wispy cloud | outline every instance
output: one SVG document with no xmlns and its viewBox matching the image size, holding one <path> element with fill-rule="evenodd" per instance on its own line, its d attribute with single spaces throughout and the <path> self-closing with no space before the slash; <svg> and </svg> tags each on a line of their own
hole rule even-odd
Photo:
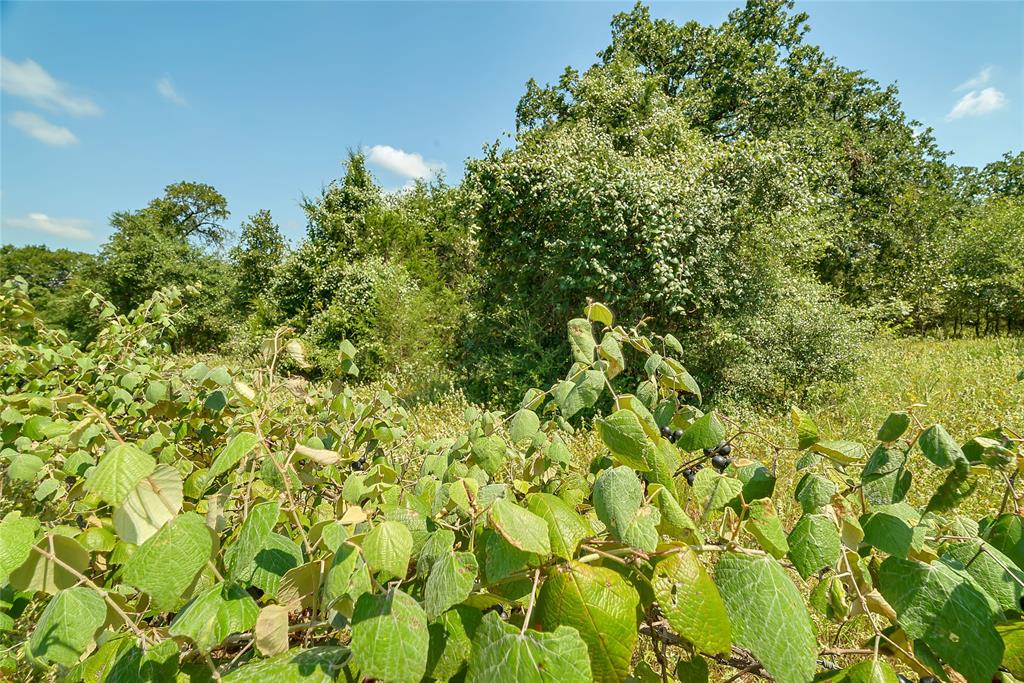
<svg viewBox="0 0 1024 683">
<path fill-rule="evenodd" d="M 162 97 L 179 106 L 185 106 L 187 103 L 184 97 L 178 93 L 169 77 L 163 77 L 157 81 L 156 86 L 157 91 Z"/>
<path fill-rule="evenodd" d="M 30 112 L 18 111 L 8 115 L 8 123 L 21 130 L 30 136 L 46 144 L 53 146 L 67 146 L 77 142 L 77 138 L 68 128 L 51 123 L 39 115 Z"/>
<path fill-rule="evenodd" d="M 69 239 L 80 240 L 87 240 L 94 239 L 94 234 L 87 229 L 88 221 L 81 219 L 74 219 L 68 218 L 62 219 L 54 218 L 42 213 L 30 213 L 26 217 L 18 218 L 6 218 L 3 224 L 13 227 Z"/>
<path fill-rule="evenodd" d="M 954 92 L 969 90 L 975 90 L 987 84 L 991 79 L 993 71 L 993 66 L 986 66 L 979 71 L 976 75 L 954 88 Z"/>
<path fill-rule="evenodd" d="M 972 90 L 961 97 L 946 116 L 946 121 L 952 121 L 968 117 L 975 117 L 987 115 L 1006 106 L 1007 102 L 1005 94 L 993 87 L 989 87 L 982 90 Z"/>
<path fill-rule="evenodd" d="M 97 104 L 87 97 L 73 95 L 67 85 L 56 80 L 34 60 L 26 59 L 20 63 L 0 56 L 0 89 L 14 96 L 25 98 L 37 106 L 52 111 L 62 111 L 76 116 L 91 115 L 100 115 L 102 111 Z"/>
<path fill-rule="evenodd" d="M 419 153 L 412 153 L 386 145 L 375 145 L 366 149 L 367 161 L 372 164 L 379 166 L 401 176 L 411 179 L 426 179 L 444 169 L 444 164 L 437 162 L 427 162 Z"/>
</svg>

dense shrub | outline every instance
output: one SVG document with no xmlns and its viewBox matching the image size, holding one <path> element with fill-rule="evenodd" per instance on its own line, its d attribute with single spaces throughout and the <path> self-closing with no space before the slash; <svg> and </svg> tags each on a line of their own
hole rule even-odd
<svg viewBox="0 0 1024 683">
<path fill-rule="evenodd" d="M 870 330 L 870 323 L 852 309 L 840 302 L 837 295 L 827 288 L 809 281 L 793 281 L 772 292 L 758 308 L 735 317 L 714 322 L 706 328 L 683 338 L 684 358 L 696 371 L 701 384 L 715 388 L 714 398 L 725 402 L 744 401 L 766 406 L 782 407 L 795 402 L 803 403 L 812 387 L 822 390 L 853 378 L 863 354 L 863 346 Z"/>
<path fill-rule="evenodd" d="M 629 121 L 630 129 L 607 129 L 586 116 L 524 133 L 515 150 L 494 150 L 484 159 L 470 163 L 466 184 L 476 202 L 482 291 L 476 296 L 477 318 L 467 343 L 468 364 L 476 373 L 482 366 L 494 379 L 492 388 L 509 387 L 506 401 L 531 382 L 504 359 L 521 357 L 529 347 L 557 348 L 562 338 L 560 321 L 590 298 L 608 301 L 628 317 L 652 316 L 662 325 L 686 334 L 740 316 L 759 316 L 763 301 L 782 298 L 770 290 L 808 270 L 830 237 L 828 198 L 811 192 L 814 163 L 796 156 L 785 144 L 761 141 L 719 143 L 692 131 L 664 95 L 649 93 L 645 116 Z M 593 75 L 605 87 L 643 92 L 644 80 L 627 69 Z M 493 339 L 494 317 L 504 309 L 516 311 L 512 329 L 522 330 Z M 614 101 L 633 101 L 619 91 Z"/>
</svg>

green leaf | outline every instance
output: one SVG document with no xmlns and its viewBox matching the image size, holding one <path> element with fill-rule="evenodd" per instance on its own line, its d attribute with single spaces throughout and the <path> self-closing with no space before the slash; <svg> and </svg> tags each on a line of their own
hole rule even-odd
<svg viewBox="0 0 1024 683">
<path fill-rule="evenodd" d="M 596 343 L 593 334 L 593 327 L 591 321 L 583 318 L 578 318 L 568 321 L 568 337 L 574 360 L 587 364 L 593 362 Z"/>
<path fill-rule="evenodd" d="M 1024 572 L 1017 568 L 1011 559 L 984 541 L 975 540 L 967 542 L 951 544 L 944 550 L 942 557 L 953 561 L 964 568 L 970 575 L 999 606 L 1003 612 L 1010 614 L 1022 612 L 1021 600 L 1024 595 Z"/>
<path fill-rule="evenodd" d="M 566 560 L 573 559 L 581 541 L 594 534 L 588 522 L 561 498 L 547 493 L 534 493 L 528 497 L 528 509 L 547 523 L 550 546 L 553 554 Z"/>
<path fill-rule="evenodd" d="M 276 598 L 277 602 L 288 607 L 290 611 L 301 609 L 314 609 L 319 603 L 324 577 L 328 569 L 326 560 L 314 560 L 289 570 L 280 578 Z"/>
<path fill-rule="evenodd" d="M 514 547 L 497 532 L 490 529 L 484 529 L 482 533 L 482 546 L 484 553 L 484 563 L 485 575 L 488 582 L 495 583 L 512 574 L 525 569 L 530 560 L 537 556 Z"/>
<path fill-rule="evenodd" d="M 927 504 L 926 511 L 931 512 L 945 512 L 953 509 L 974 492 L 977 487 L 979 478 L 972 474 L 969 464 L 965 461 L 958 461 L 955 467 L 949 471 L 944 481 L 937 489 Z"/>
<path fill-rule="evenodd" d="M 1003 659 L 1003 644 L 993 624 L 997 616 L 993 610 L 994 606 L 979 585 L 965 572 L 959 571 L 940 561 L 929 564 L 889 556 L 882 564 L 878 573 L 878 589 L 897 614 L 897 622 L 911 640 L 919 640 L 971 683 L 988 683 Z"/>
<path fill-rule="evenodd" d="M 683 547 L 658 562 L 654 568 L 652 582 L 654 593 L 660 609 L 676 632 L 702 652 L 727 654 L 731 648 L 731 627 L 726 609 L 718 590 L 700 562 L 695 552 L 688 547 Z"/>
<path fill-rule="evenodd" d="M 472 639 L 482 620 L 481 611 L 465 606 L 458 606 L 444 613 L 436 622 L 429 625 L 430 641 L 427 670 L 427 677 L 441 681 L 449 680 L 459 673 L 469 659 L 472 648 Z"/>
<path fill-rule="evenodd" d="M 752 502 L 749 507 L 746 528 L 754 537 L 763 549 L 777 559 L 784 557 L 790 550 L 786 533 L 776 512 L 773 502 L 769 499 L 763 499 Z"/>
<path fill-rule="evenodd" d="M 637 607 L 640 601 L 637 591 L 616 572 L 609 569 L 572 561 L 565 565 L 558 565 L 549 572 L 537 600 L 537 615 L 545 630 L 549 632 L 565 626 L 575 629 L 586 644 L 589 651 L 591 672 L 595 681 L 622 681 L 627 676 L 637 638 Z"/>
<path fill-rule="evenodd" d="M 659 527 L 660 533 L 685 542 L 699 544 L 703 543 L 703 538 L 698 527 L 684 510 L 670 490 L 664 487 L 658 487 L 652 498 L 659 511 L 661 519 Z"/>
<path fill-rule="evenodd" d="M 559 627 L 554 632 L 544 633 L 528 630 L 521 634 L 519 629 L 503 622 L 495 612 L 486 614 L 473 639 L 472 652 L 466 677 L 466 683 L 588 683 L 592 680 L 587 646 L 576 630 L 566 626 Z"/>
<path fill-rule="evenodd" d="M 794 497 L 800 504 L 803 512 L 808 513 L 816 512 L 827 506 L 838 492 L 838 488 L 835 483 L 821 475 L 812 472 L 804 475 L 798 483 L 794 491 Z"/>
<path fill-rule="evenodd" d="M 0 586 L 6 584 L 9 575 L 23 564 L 30 557 L 36 530 L 40 525 L 35 519 L 22 517 L 20 511 L 13 511 L 6 514 L 0 524 Z"/>
<path fill-rule="evenodd" d="M 364 594 L 358 598 L 352 617 L 352 632 L 351 647 L 354 660 L 364 678 L 373 678 L 392 683 L 416 683 L 422 678 L 426 670 L 429 640 L 426 615 L 416 600 L 400 590 L 392 589 L 385 593 L 376 595 Z"/>
<path fill-rule="evenodd" d="M 606 419 L 599 419 L 595 421 L 598 432 L 603 442 L 622 464 L 640 471 L 645 471 L 649 470 L 648 462 L 651 456 L 654 446 L 644 430 L 640 420 L 634 412 L 629 410 L 618 410 Z"/>
<path fill-rule="evenodd" d="M 424 587 L 424 606 L 428 619 L 433 620 L 450 608 L 462 602 L 470 595 L 477 577 L 478 569 L 477 558 L 470 552 L 447 552 L 434 562 Z"/>
<path fill-rule="evenodd" d="M 286 653 L 289 648 L 289 605 L 270 604 L 261 609 L 254 628 L 254 640 L 257 651 L 266 658 Z"/>
<path fill-rule="evenodd" d="M 98 495 L 107 502 L 116 506 L 122 505 L 143 479 L 153 473 L 156 467 L 156 459 L 130 444 L 119 444 L 100 457 L 99 462 L 89 473 L 86 479 L 85 488 L 89 491 Z"/>
<path fill-rule="evenodd" d="M 187 638 L 193 642 L 200 651 L 207 652 L 217 647 L 231 634 L 246 632 L 253 628 L 258 617 L 259 608 L 251 596 L 238 585 L 217 583 L 199 594 L 176 615 L 169 628 L 170 636 Z"/>
<path fill-rule="evenodd" d="M 707 660 L 698 654 L 693 654 L 689 660 L 682 658 L 678 659 L 675 670 L 676 679 L 681 683 L 708 683 L 709 679 L 709 672 Z"/>
<path fill-rule="evenodd" d="M 813 678 L 816 669 L 817 645 L 810 619 L 800 593 L 779 564 L 772 558 L 730 552 L 723 554 L 716 567 L 715 580 L 725 604 L 733 631 L 733 642 L 751 652 L 778 683 L 805 683 Z"/>
<path fill-rule="evenodd" d="M 328 645 L 307 649 L 295 648 L 287 652 L 267 659 L 255 660 L 236 669 L 221 678 L 221 683 L 263 683 L 270 680 L 276 683 L 329 683 L 337 680 L 350 656 L 349 648 Z"/>
<path fill-rule="evenodd" d="M 719 512 L 740 495 L 743 489 L 743 484 L 739 480 L 727 475 L 718 473 L 710 467 L 705 467 L 698 472 L 694 480 L 693 488 L 693 497 L 702 512 L 702 516 Z"/>
<path fill-rule="evenodd" d="M 1002 553 L 1010 558 L 1019 569 L 1024 569 L 1024 518 L 1014 513 L 1005 513 L 997 518 L 985 531 L 984 536 L 986 541 Z"/>
<path fill-rule="evenodd" d="M 259 441 L 257 436 L 249 432 L 242 432 L 232 437 L 222 450 L 218 454 L 211 465 L 207 475 L 208 481 L 210 481 L 234 468 L 245 456 L 255 448 Z"/>
<path fill-rule="evenodd" d="M 918 440 L 918 444 L 924 454 L 931 462 L 940 467 L 945 468 L 951 467 L 960 462 L 966 463 L 967 459 L 959 445 L 954 441 L 941 424 L 936 424 L 924 430 Z"/>
<path fill-rule="evenodd" d="M 236 580 L 243 576 L 245 571 L 249 570 L 258 553 L 266 546 L 268 538 L 277 522 L 280 514 L 280 504 L 276 501 L 267 501 L 257 504 L 250 508 L 248 516 L 244 519 L 238 533 L 237 540 L 224 552 L 224 560 L 230 579 Z"/>
<path fill-rule="evenodd" d="M 40 591 L 55 595 L 59 590 L 72 587 L 79 583 L 79 574 L 86 571 L 89 564 L 89 553 L 76 540 L 57 534 L 52 534 L 41 539 L 24 563 L 11 574 L 8 580 L 12 586 L 19 590 L 33 592 Z M 45 557 L 40 551 L 45 552 L 55 557 L 59 562 Z"/>
<path fill-rule="evenodd" d="M 612 327 L 614 319 L 611 310 L 605 305 L 601 303 L 595 302 L 585 306 L 584 313 L 588 319 L 602 323 L 608 327 Z"/>
<path fill-rule="evenodd" d="M 792 406 L 790 411 L 791 419 L 798 436 L 798 449 L 804 449 L 809 448 L 817 442 L 819 438 L 818 428 L 814 421 L 804 412 L 795 406 Z"/>
<path fill-rule="evenodd" d="M 497 434 L 478 438 L 473 444 L 472 453 L 474 461 L 490 476 L 494 476 L 506 461 L 507 449 L 504 441 Z"/>
<path fill-rule="evenodd" d="M 705 414 L 690 425 L 676 444 L 680 448 L 687 451 L 695 451 L 707 448 L 713 448 L 723 441 L 725 434 L 725 428 L 718 419 L 714 411 Z"/>
<path fill-rule="evenodd" d="M 840 554 L 840 533 L 834 522 L 825 514 L 804 514 L 790 533 L 787 540 L 790 548 L 789 555 L 800 576 L 805 580 L 812 574 L 837 562 Z"/>
<path fill-rule="evenodd" d="M 11 459 L 10 463 L 7 470 L 7 477 L 12 481 L 34 481 L 37 475 L 44 465 L 44 461 L 35 454 L 27 453 L 20 453 Z"/>
<path fill-rule="evenodd" d="M 534 553 L 546 557 L 551 553 L 551 547 L 549 539 L 547 523 L 544 519 L 513 503 L 504 498 L 498 498 L 492 505 L 489 514 L 489 520 L 492 527 L 509 543 L 520 550 L 530 553 Z"/>
<path fill-rule="evenodd" d="M 62 590 L 52 598 L 41 615 L 28 641 L 28 649 L 34 657 L 68 667 L 72 666 L 93 647 L 95 634 L 104 623 L 107 609 L 103 598 L 93 589 L 79 586 Z"/>
<path fill-rule="evenodd" d="M 608 366 L 605 371 L 606 376 L 610 379 L 614 378 L 622 372 L 625 367 L 625 359 L 622 351 L 621 346 L 612 333 L 608 332 L 603 338 L 597 350 L 600 357 L 607 362 Z"/>
<path fill-rule="evenodd" d="M 261 589 L 270 598 L 276 597 L 282 578 L 291 570 L 302 564 L 304 558 L 300 546 L 286 536 L 273 532 L 268 535 L 263 548 L 259 550 L 252 562 L 247 568 L 240 570 L 239 580 Z"/>
<path fill-rule="evenodd" d="M 872 504 L 877 505 L 897 503 L 904 499 L 910 488 L 912 475 L 905 467 L 906 453 L 898 449 L 879 446 L 871 455 L 862 472 L 862 481 L 865 498 Z"/>
<path fill-rule="evenodd" d="M 553 396 L 561 411 L 563 417 L 568 420 L 582 410 L 594 406 L 604 389 L 606 380 L 604 373 L 599 370 L 588 370 L 576 375 L 573 381 L 566 380 L 559 383 L 553 391 Z"/>
<path fill-rule="evenodd" d="M 862 461 L 866 455 L 864 447 L 859 443 L 853 441 L 841 440 L 828 440 L 814 443 L 810 447 L 810 451 L 823 455 L 841 464 L 851 464 Z"/>
<path fill-rule="evenodd" d="M 139 546 L 154 534 L 180 511 L 183 501 L 183 484 L 180 473 L 170 465 L 160 464 L 147 476 L 140 480 L 133 491 L 126 497 L 123 505 L 114 511 L 113 520 L 115 528 L 121 539 Z"/>
<path fill-rule="evenodd" d="M 156 608 L 161 611 L 171 611 L 213 555 L 215 538 L 201 516 L 193 511 L 181 515 L 162 528 L 137 549 L 124 565 L 123 576 L 125 582 L 150 595 Z"/>
<path fill-rule="evenodd" d="M 411 532 L 405 525 L 394 521 L 384 521 L 369 532 L 363 542 L 363 555 L 372 572 L 382 572 L 387 576 L 401 579 L 406 577 L 414 543 Z"/>
<path fill-rule="evenodd" d="M 658 541 L 657 527 L 660 521 L 660 514 L 657 509 L 643 505 L 643 492 L 641 484 L 633 470 L 625 466 L 620 466 L 602 472 L 595 482 L 593 489 L 593 502 L 598 517 L 609 529 L 615 538 L 629 545 L 647 552 L 653 552 L 656 548 Z"/>
<path fill-rule="evenodd" d="M 540 422 L 536 413 L 531 410 L 524 409 L 520 409 L 512 420 L 509 432 L 511 441 L 517 445 L 531 442 L 539 430 L 540 426 Z"/>
<path fill-rule="evenodd" d="M 896 441 L 901 436 L 902 436 L 910 425 L 911 421 L 910 415 L 905 412 L 899 411 L 890 413 L 885 420 L 879 430 L 877 436 L 878 441 L 889 443 Z"/>
<path fill-rule="evenodd" d="M 923 542 L 925 529 L 916 527 L 920 517 L 915 509 L 904 503 L 878 506 L 869 514 L 861 517 L 860 521 L 864 535 L 863 542 L 891 555 L 906 558 L 912 547 L 919 547 Z"/>
</svg>

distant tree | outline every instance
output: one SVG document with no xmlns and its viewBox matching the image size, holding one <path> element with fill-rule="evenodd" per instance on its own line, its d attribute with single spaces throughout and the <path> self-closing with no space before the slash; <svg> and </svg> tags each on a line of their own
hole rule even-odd
<svg viewBox="0 0 1024 683">
<path fill-rule="evenodd" d="M 307 217 L 309 239 L 323 250 L 331 251 L 340 250 L 342 254 L 352 253 L 365 225 L 365 216 L 368 209 L 380 202 L 381 192 L 366 167 L 364 153 L 350 150 L 345 166 L 345 174 L 341 180 L 333 182 L 323 189 L 319 198 L 304 198 L 302 205 Z"/>
<path fill-rule="evenodd" d="M 16 277 L 26 280 L 29 286 L 29 295 L 40 317 L 50 325 L 63 328 L 75 338 L 86 339 L 92 332 L 95 317 L 89 313 L 84 293 L 86 289 L 96 288 L 98 260 L 95 255 L 66 249 L 51 249 L 41 245 L 18 247 L 6 245 L 0 247 L 0 282 Z"/>
<path fill-rule="evenodd" d="M 1001 159 L 986 166 L 981 173 L 984 188 L 991 196 L 1024 198 L 1024 150 L 1014 155 L 1009 152 L 1005 153 Z"/>
<path fill-rule="evenodd" d="M 659 112 L 659 102 L 667 97 L 674 115 L 713 140 L 732 145 L 747 145 L 752 139 L 770 141 L 786 147 L 791 157 L 806 167 L 811 190 L 818 196 L 817 206 L 801 212 L 807 220 L 829 223 L 830 241 L 819 255 L 819 278 L 842 289 L 848 302 L 869 305 L 900 298 L 915 307 L 919 293 L 904 289 L 905 278 L 893 277 L 893 257 L 900 272 L 926 258 L 932 242 L 918 239 L 923 225 L 954 226 L 963 206 L 945 201 L 954 194 L 954 175 L 928 129 L 907 118 L 894 85 L 884 86 L 858 71 L 844 67 L 806 39 L 810 27 L 807 13 L 793 11 L 793 0 L 750 0 L 716 27 L 691 21 L 681 25 L 651 16 L 650 9 L 640 4 L 612 19 L 612 43 L 600 54 L 601 62 L 581 73 L 568 68 L 557 83 L 543 88 L 531 80 L 517 110 L 517 124 L 521 132 L 586 120 L 612 135 L 619 149 L 652 141 L 641 125 Z"/>
<path fill-rule="evenodd" d="M 215 188 L 206 184 L 184 181 L 166 186 L 164 197 L 152 200 L 147 208 L 161 227 L 178 237 L 204 244 L 220 246 L 224 243 L 227 233 L 222 223 L 230 216 L 225 198 Z"/>
<path fill-rule="evenodd" d="M 260 210 L 241 225 L 240 242 L 229 253 L 235 271 L 234 298 L 240 305 L 247 306 L 268 288 L 275 269 L 283 260 L 287 251 L 287 244 L 268 210 Z"/>
<path fill-rule="evenodd" d="M 222 246 L 229 233 L 222 223 L 229 215 L 225 198 L 211 186 L 199 183 L 181 182 L 166 186 L 164 195 L 151 201 L 141 210 L 116 212 L 110 219 L 114 232 L 101 249 L 100 281 L 102 290 L 120 309 L 129 310 L 148 298 L 155 291 L 165 285 L 200 285 L 204 291 L 201 300 L 189 304 L 180 343 L 188 346 L 204 348 L 226 337 L 229 321 L 231 271 L 229 267 L 219 256 L 206 248 Z"/>
</svg>

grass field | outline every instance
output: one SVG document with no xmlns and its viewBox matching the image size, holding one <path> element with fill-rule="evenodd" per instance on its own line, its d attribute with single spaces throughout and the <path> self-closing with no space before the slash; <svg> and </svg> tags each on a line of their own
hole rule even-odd
<svg viewBox="0 0 1024 683">
<path fill-rule="evenodd" d="M 910 408 L 923 424 L 942 423 L 954 438 L 963 441 L 1000 425 L 1024 432 L 1024 382 L 1017 381 L 1017 375 L 1024 367 L 1024 338 L 1003 338 L 948 340 L 897 338 L 881 338 L 872 343 L 856 380 L 827 397 L 801 407 L 817 422 L 823 438 L 855 440 L 873 449 L 878 428 L 889 412 Z M 795 446 L 796 436 L 788 413 L 737 408 L 729 416 L 732 421 L 759 436 L 743 435 L 736 439 L 736 454 L 771 464 L 775 459 L 775 451 L 765 440 L 781 446 Z M 456 394 L 413 409 L 415 424 L 425 439 L 456 435 L 462 427 L 462 413 L 468 404 Z M 581 429 L 569 445 L 581 462 L 587 462 L 604 448 L 592 430 Z M 973 496 L 969 501 L 972 507 L 962 512 L 976 518 L 985 515 L 999 504 L 1003 490 L 1002 482 L 993 482 L 989 495 Z M 792 491 L 795 484 L 795 450 L 782 450 L 778 459 L 779 491 Z M 941 472 L 919 456 L 914 463 L 915 476 L 940 481 Z M 780 513 L 792 523 L 799 515 L 799 507 L 792 499 L 779 498 Z M 933 487 L 915 487 L 919 492 Z"/>
</svg>

